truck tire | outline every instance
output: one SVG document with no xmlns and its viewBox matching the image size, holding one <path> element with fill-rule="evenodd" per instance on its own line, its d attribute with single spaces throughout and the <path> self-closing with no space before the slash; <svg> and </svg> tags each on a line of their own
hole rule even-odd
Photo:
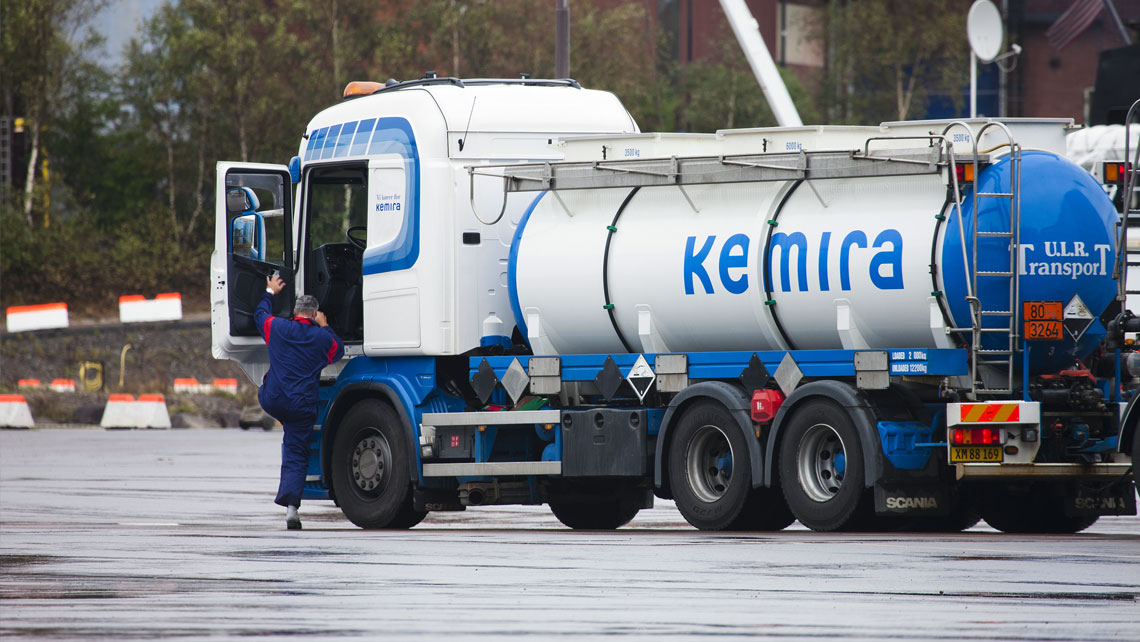
<svg viewBox="0 0 1140 642">
<path fill-rule="evenodd" d="M 815 400 L 806 402 L 790 417 L 780 441 L 778 462 L 781 485 L 788 505 L 795 517 L 807 527 L 817 531 L 859 530 L 871 520 L 871 503 L 864 484 L 865 476 L 862 444 L 850 418 L 842 408 L 830 401 Z"/>
<path fill-rule="evenodd" d="M 1131 451 L 1132 459 L 1132 469 L 1133 485 L 1136 493 L 1140 496 L 1140 427 L 1134 433 L 1132 439 L 1132 447 Z"/>
<path fill-rule="evenodd" d="M 357 526 L 368 529 L 394 528 L 401 529 L 409 528 L 422 520 L 425 513 L 412 509 L 409 462 L 407 456 L 407 432 L 395 411 L 388 405 L 375 399 L 366 399 L 353 406 L 340 424 L 335 438 L 330 466 L 333 489 L 338 502 L 346 517 Z"/>
<path fill-rule="evenodd" d="M 628 498 L 618 498 L 599 503 L 563 502 L 550 502 L 549 506 L 553 514 L 563 525 L 576 530 L 614 530 L 630 522 L 640 511 L 639 501 Z"/>
<path fill-rule="evenodd" d="M 727 530 L 738 531 L 779 531 L 792 524 L 796 519 L 789 508 L 783 495 L 778 488 L 762 488 L 752 489 L 739 516 L 733 521 Z"/>
<path fill-rule="evenodd" d="M 668 455 L 668 475 L 676 506 L 690 524 L 701 530 L 723 530 L 731 528 L 746 507 L 751 491 L 751 461 L 745 437 L 732 416 L 721 404 L 713 401 L 700 401 L 686 411 L 675 426 Z"/>
<path fill-rule="evenodd" d="M 1073 534 L 1084 530 L 1099 520 L 1098 516 L 1069 516 L 1064 513 L 1063 499 L 1058 496 L 1040 492 L 1033 492 L 1026 494 L 1013 495 L 1002 493 L 1001 489 L 995 489 L 979 502 L 979 509 L 984 520 L 993 528 L 1008 533 L 1031 534 Z"/>
</svg>

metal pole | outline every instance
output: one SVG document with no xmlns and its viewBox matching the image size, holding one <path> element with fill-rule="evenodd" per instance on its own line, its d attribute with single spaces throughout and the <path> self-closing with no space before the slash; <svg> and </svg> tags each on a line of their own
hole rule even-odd
<svg viewBox="0 0 1140 642">
<path fill-rule="evenodd" d="M 569 0 L 555 0 L 556 13 L 555 28 L 555 78 L 570 78 L 570 35 Z"/>
<path fill-rule="evenodd" d="M 785 127 L 797 127 L 803 124 L 791 98 L 759 30 L 758 24 L 748 8 L 744 0 L 720 0 L 721 6 L 738 40 L 779 125 Z"/>
<path fill-rule="evenodd" d="M 1103 0 L 1103 3 L 1113 19 L 1113 21 L 1126 45 L 1131 45 L 1132 43 L 1131 39 L 1112 1 L 1113 0 Z"/>
<path fill-rule="evenodd" d="M 970 118 L 976 118 L 977 86 L 977 58 L 971 48 L 970 59 Z"/>
</svg>

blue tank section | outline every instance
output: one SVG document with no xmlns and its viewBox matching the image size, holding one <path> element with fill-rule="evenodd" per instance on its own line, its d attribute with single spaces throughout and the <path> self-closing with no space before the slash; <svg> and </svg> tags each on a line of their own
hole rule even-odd
<svg viewBox="0 0 1140 642">
<path fill-rule="evenodd" d="M 1088 356 L 1102 340 L 1107 331 L 1098 319 L 1117 295 L 1113 273 L 1115 253 L 1115 227 L 1118 216 L 1102 188 L 1089 173 L 1067 160 L 1047 152 L 1024 152 L 1021 165 L 1020 302 L 1028 301 L 1054 301 L 1066 306 L 1078 296 L 1095 319 L 1076 339 L 1066 331 L 1062 341 L 1030 342 L 1030 373 L 1053 372 L 1071 366 L 1074 360 Z M 957 213 L 952 210 L 947 220 L 940 264 L 945 292 L 956 327 L 970 327 L 966 279 Z M 1009 271 L 1009 238 L 981 236 L 978 240 L 979 269 L 983 271 Z M 979 201 L 978 231 L 1009 232 L 1009 198 L 984 198 Z M 980 172 L 976 186 L 983 193 L 1009 193 L 1011 161 L 1006 156 Z M 985 310 L 1003 310 L 1008 307 L 1009 285 L 1007 278 L 980 277 L 977 294 Z M 974 216 L 972 193 L 967 187 L 962 212 L 962 226 L 968 238 Z M 991 333 L 984 336 L 983 348 L 1004 349 L 1007 340 L 1003 333 Z M 1003 327 L 1007 321 L 1000 317 L 984 317 L 983 327 Z M 972 265 L 974 252 L 967 241 L 966 254 Z"/>
</svg>

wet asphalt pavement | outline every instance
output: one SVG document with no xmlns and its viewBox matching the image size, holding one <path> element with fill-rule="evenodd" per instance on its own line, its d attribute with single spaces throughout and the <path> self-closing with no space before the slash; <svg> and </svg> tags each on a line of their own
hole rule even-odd
<svg viewBox="0 0 1140 642">
<path fill-rule="evenodd" d="M 498 640 L 511 638 L 656 640 L 682 638 L 814 640 L 1140 640 L 1140 517 L 1103 518 L 1087 532 L 1072 536 L 1009 536 L 980 526 L 961 534 L 820 534 L 795 526 L 780 533 L 726 534 L 697 532 L 665 501 L 616 532 L 576 532 L 563 528 L 545 507 L 480 507 L 461 513 L 436 513 L 409 532 L 367 532 L 355 528 L 328 502 L 307 502 L 301 510 L 305 531 L 287 532 L 274 497 L 281 434 L 232 430 L 178 431 L 37 430 L 0 432 L 0 638 L 7 640 L 277 639 Z"/>
</svg>

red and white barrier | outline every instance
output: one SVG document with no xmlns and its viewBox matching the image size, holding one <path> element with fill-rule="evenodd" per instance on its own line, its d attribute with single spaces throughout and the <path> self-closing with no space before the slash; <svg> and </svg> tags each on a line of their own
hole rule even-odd
<svg viewBox="0 0 1140 642">
<path fill-rule="evenodd" d="M 41 387 L 41 381 L 38 379 L 18 379 L 18 389 L 37 389 Z"/>
<path fill-rule="evenodd" d="M 212 385 L 214 391 L 218 391 L 236 395 L 238 391 L 238 382 L 236 378 L 220 378 L 218 379 L 214 379 Z"/>
<path fill-rule="evenodd" d="M 76 388 L 75 380 L 71 379 L 53 379 L 50 385 L 50 389 L 56 392 L 75 392 Z"/>
<path fill-rule="evenodd" d="M 163 395 L 157 394 L 144 394 L 135 399 L 131 394 L 112 394 L 109 398 L 99 425 L 105 428 L 170 428 L 171 424 L 169 415 Z"/>
<path fill-rule="evenodd" d="M 20 332 L 25 331 L 68 327 L 69 323 L 67 303 L 50 303 L 48 304 L 8 307 L 6 313 L 6 328 L 8 332 Z"/>
<path fill-rule="evenodd" d="M 207 394 L 213 392 L 223 392 L 236 395 L 238 390 L 238 382 L 236 378 L 218 378 L 213 380 L 212 383 L 201 383 L 195 378 L 175 378 L 173 381 L 173 391 L 176 393 L 196 393 Z"/>
<path fill-rule="evenodd" d="M 173 391 L 176 393 L 195 393 L 208 392 L 208 386 L 204 386 L 195 378 L 175 378 L 173 381 Z"/>
<path fill-rule="evenodd" d="M 147 299 L 141 295 L 127 295 L 119 297 L 120 313 L 120 321 L 124 323 L 180 320 L 182 316 L 182 305 L 180 293 L 160 293 L 153 299 Z"/>
<path fill-rule="evenodd" d="M 0 394 L 0 427 L 13 428 L 33 428 L 34 422 L 30 409 L 23 395 L 15 394 Z"/>
</svg>

